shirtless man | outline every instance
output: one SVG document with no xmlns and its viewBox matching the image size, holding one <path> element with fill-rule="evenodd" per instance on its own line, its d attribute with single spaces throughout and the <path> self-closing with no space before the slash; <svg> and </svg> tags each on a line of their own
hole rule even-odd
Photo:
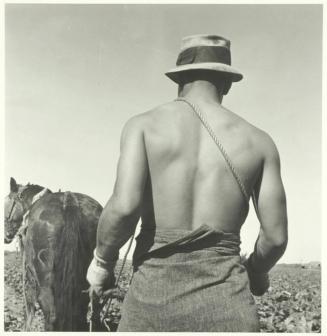
<svg viewBox="0 0 327 336">
<path fill-rule="evenodd" d="M 201 36 L 185 37 L 181 54 L 177 63 L 178 67 L 166 74 L 179 84 L 179 97 L 186 99 L 166 103 L 150 111 L 133 117 L 125 124 L 121 138 L 121 153 L 118 165 L 116 182 L 113 193 L 102 213 L 99 224 L 95 257 L 90 266 L 87 276 L 93 292 L 100 295 L 113 285 L 113 269 L 120 249 L 132 235 L 140 217 L 144 228 L 149 223 L 155 223 L 156 228 L 162 230 L 194 230 L 204 223 L 216 230 L 238 234 L 248 214 L 250 195 L 254 198 L 261 227 L 254 250 L 246 264 L 249 275 L 251 292 L 256 295 L 262 295 L 269 287 L 268 272 L 284 253 L 287 243 L 287 223 L 286 200 L 280 172 L 280 163 L 277 148 L 269 135 L 255 127 L 234 113 L 222 106 L 223 95 L 227 94 L 232 82 L 242 79 L 242 75 L 228 65 L 228 60 L 222 65 L 225 55 L 221 56 L 221 48 L 229 49 L 229 41 L 217 36 Z M 245 194 L 241 192 L 240 187 L 215 143 L 193 110 L 192 105 L 201 112 L 222 144 L 243 184 Z M 191 57 L 183 52 L 188 49 L 197 54 Z M 211 64 L 217 61 L 216 68 Z"/>
</svg>

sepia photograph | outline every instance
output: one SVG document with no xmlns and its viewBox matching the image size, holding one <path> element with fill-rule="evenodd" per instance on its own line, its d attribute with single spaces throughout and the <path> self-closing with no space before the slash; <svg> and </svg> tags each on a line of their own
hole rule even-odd
<svg viewBox="0 0 327 336">
<path fill-rule="evenodd" d="M 323 3 L 181 4 L 65 3 L 8 3 L 4 3 L 4 86 L 3 224 L 3 331 L 148 332 L 195 332 L 322 333 L 322 219 Z"/>
</svg>

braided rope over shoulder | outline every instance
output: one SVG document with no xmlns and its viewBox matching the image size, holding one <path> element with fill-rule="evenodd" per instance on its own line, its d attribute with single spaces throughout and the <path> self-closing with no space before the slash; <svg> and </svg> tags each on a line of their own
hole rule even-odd
<svg viewBox="0 0 327 336">
<path fill-rule="evenodd" d="M 246 201 L 247 203 L 249 199 L 249 196 L 247 192 L 243 182 L 238 173 L 236 169 L 232 163 L 226 151 L 219 140 L 203 115 L 196 105 L 188 100 L 184 98 L 179 97 L 174 101 L 182 101 L 188 104 L 196 114 L 216 144 L 225 160 L 231 171 L 235 179 L 238 184 L 241 191 Z"/>
</svg>

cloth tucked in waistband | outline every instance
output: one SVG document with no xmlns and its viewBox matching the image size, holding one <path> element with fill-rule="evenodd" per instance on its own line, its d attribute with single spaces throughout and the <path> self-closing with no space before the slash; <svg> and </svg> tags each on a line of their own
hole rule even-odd
<svg viewBox="0 0 327 336">
<path fill-rule="evenodd" d="M 136 239 L 137 243 L 133 258 L 134 263 L 137 264 L 144 260 L 154 257 L 157 258 L 164 258 L 172 254 L 177 253 L 189 252 L 199 250 L 210 250 L 215 251 L 221 255 L 239 255 L 240 249 L 240 235 L 235 233 L 228 233 L 220 230 L 216 230 L 205 224 L 192 231 L 191 230 L 171 229 L 143 229 Z"/>
</svg>

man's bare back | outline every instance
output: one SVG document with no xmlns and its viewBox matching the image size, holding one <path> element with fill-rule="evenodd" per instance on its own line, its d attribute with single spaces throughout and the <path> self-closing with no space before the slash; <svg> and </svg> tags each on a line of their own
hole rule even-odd
<svg viewBox="0 0 327 336">
<path fill-rule="evenodd" d="M 280 172 L 279 154 L 273 142 L 269 136 L 222 106 L 223 96 L 227 94 L 233 81 L 239 81 L 243 77 L 229 66 L 229 41 L 217 36 L 200 36 L 185 38 L 185 47 L 178 56 L 176 68 L 165 74 L 178 83 L 178 100 L 160 106 L 150 111 L 131 118 L 124 126 L 121 138 L 120 154 L 114 190 L 100 217 L 97 234 L 97 245 L 93 260 L 88 271 L 88 279 L 94 292 L 99 296 L 110 283 L 119 250 L 133 234 L 140 217 L 142 225 L 134 254 L 136 271 L 132 285 L 132 295 L 124 304 L 127 310 L 119 331 L 151 330 L 151 324 L 158 316 L 152 317 L 153 303 L 161 307 L 160 302 L 166 302 L 171 283 L 178 279 L 185 282 L 181 287 L 181 297 L 188 299 L 198 295 L 204 298 L 204 307 L 211 307 L 212 299 L 218 292 L 223 293 L 229 310 L 233 305 L 233 300 L 237 297 L 236 310 L 221 324 L 216 316 L 222 301 L 219 297 L 212 307 L 215 312 L 209 322 L 215 327 L 211 330 L 258 331 L 257 314 L 249 314 L 249 302 L 243 299 L 249 295 L 248 280 L 253 295 L 263 295 L 269 286 L 269 271 L 284 253 L 287 243 L 287 222 L 286 199 Z M 239 233 L 249 211 L 249 199 L 253 197 L 260 227 L 254 250 L 244 263 L 248 278 L 239 255 Z M 190 243 L 179 256 L 179 243 L 194 238 L 200 231 L 205 237 L 207 233 L 218 233 L 214 230 L 227 232 L 216 241 L 215 237 L 199 249 Z M 154 284 L 158 284 L 158 273 L 162 282 L 149 291 L 155 300 L 149 305 L 145 303 L 144 318 L 131 321 L 128 317 L 139 311 L 147 299 L 139 290 L 147 286 L 152 278 Z M 214 141 L 197 116 L 195 111 L 200 111 L 209 124 L 227 153 L 231 164 L 228 164 Z M 196 256 L 200 256 L 207 267 L 213 272 L 210 278 L 210 286 L 202 286 L 206 271 L 199 271 Z M 216 286 L 215 279 L 223 273 L 226 252 L 233 262 L 234 275 L 229 272 L 231 264 L 225 265 L 227 271 L 225 281 Z M 233 322 L 229 327 L 229 321 L 237 321 L 236 313 L 241 306 L 249 317 L 247 327 L 243 324 L 245 316 L 241 314 L 242 323 L 238 326 Z M 236 288 L 226 296 L 224 284 L 235 275 L 233 283 L 242 286 L 242 291 Z M 221 247 L 226 243 L 232 250 L 212 250 L 214 262 L 211 266 L 206 257 L 210 247 Z M 159 331 L 162 325 L 166 325 L 163 331 L 171 330 L 172 317 L 166 324 L 164 313 L 154 330 Z M 189 324 L 183 327 L 183 321 L 177 321 L 176 330 L 183 331 L 190 329 Z M 209 325 L 204 321 L 200 327 L 194 325 L 194 330 L 206 331 Z M 190 290 L 196 273 L 200 282 L 195 285 L 196 291 Z M 185 260 L 194 266 L 186 273 L 184 266 Z M 192 313 L 198 316 L 197 308 L 187 301 Z M 138 330 L 140 321 L 151 315 L 151 323 L 144 322 Z M 151 253 L 163 250 L 170 253 L 158 256 Z M 219 290 L 206 294 L 205 287 Z M 201 319 L 207 316 L 206 310 L 200 311 Z M 185 253 L 194 249 L 200 254 Z M 158 258 L 158 267 L 151 263 Z M 146 267 L 138 273 L 140 265 Z M 181 311 L 180 306 L 172 315 Z M 157 230 L 146 230 L 155 226 Z M 207 63 L 214 58 L 217 62 Z M 217 265 L 219 272 L 215 274 Z"/>
<path fill-rule="evenodd" d="M 157 228 L 187 229 L 192 230 L 205 223 L 213 228 L 229 232 L 239 232 L 241 227 L 245 220 L 248 213 L 249 206 L 220 151 L 190 106 L 180 101 L 176 101 L 161 106 L 138 117 L 144 128 L 144 139 L 150 174 L 145 187 L 144 204 L 142 211 L 142 224 L 152 223 L 154 215 Z M 216 103 L 199 102 L 198 106 L 224 147 L 245 185 L 247 192 L 251 196 L 252 190 L 260 175 L 264 159 L 263 142 L 269 142 L 265 134 L 235 114 Z"/>
</svg>

